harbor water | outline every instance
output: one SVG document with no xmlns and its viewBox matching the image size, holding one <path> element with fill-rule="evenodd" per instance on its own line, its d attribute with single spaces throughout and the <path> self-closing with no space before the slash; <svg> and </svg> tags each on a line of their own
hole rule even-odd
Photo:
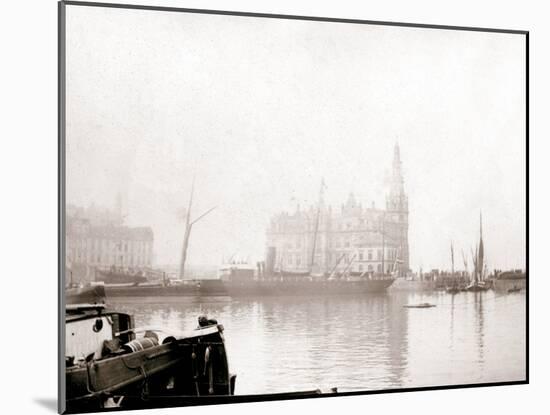
<svg viewBox="0 0 550 415">
<path fill-rule="evenodd" d="M 526 375 L 526 299 L 524 293 L 504 293 L 492 292 L 448 294 L 443 292 L 390 292 L 383 294 L 335 296 L 271 297 L 259 298 L 203 297 L 108 298 L 108 305 L 134 315 L 136 326 L 170 327 L 178 331 L 195 329 L 199 314 L 206 314 L 224 325 L 231 372 L 237 374 L 236 394 L 261 394 L 337 387 L 340 392 L 399 388 L 450 385 L 524 380 Z M 423 309 L 405 308 L 405 304 L 432 302 L 436 307 Z"/>
</svg>

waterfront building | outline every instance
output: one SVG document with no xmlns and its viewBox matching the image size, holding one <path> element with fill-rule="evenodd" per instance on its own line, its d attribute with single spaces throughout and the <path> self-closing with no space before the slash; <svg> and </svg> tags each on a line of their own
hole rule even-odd
<svg viewBox="0 0 550 415">
<path fill-rule="evenodd" d="M 123 225 L 123 218 L 120 213 L 94 207 L 85 209 L 68 205 L 66 212 L 66 251 L 67 281 L 82 282 L 94 281 L 96 270 L 108 270 L 112 269 L 136 271 L 150 268 L 152 264 L 153 232 L 150 227 L 129 227 Z"/>
<path fill-rule="evenodd" d="M 357 202 L 352 192 L 345 203 L 339 210 L 324 205 L 320 199 L 320 206 L 304 210 L 297 209 L 294 214 L 283 212 L 273 217 L 266 235 L 267 244 L 266 271 L 308 272 L 317 273 L 350 272 L 388 273 L 393 271 L 398 263 L 400 274 L 409 271 L 408 216 L 408 198 L 405 192 L 399 147 L 396 143 L 394 149 L 392 171 L 384 209 L 373 206 L 365 207 Z"/>
</svg>

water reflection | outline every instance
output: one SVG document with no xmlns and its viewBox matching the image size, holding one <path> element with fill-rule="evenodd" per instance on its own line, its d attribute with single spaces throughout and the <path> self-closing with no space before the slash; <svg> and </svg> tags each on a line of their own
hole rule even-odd
<svg viewBox="0 0 550 415">
<path fill-rule="evenodd" d="M 483 325 L 484 321 L 483 304 L 483 296 L 481 292 L 474 293 L 475 297 L 475 303 L 477 326 L 478 351 L 478 360 L 481 372 L 483 370 L 483 366 L 484 358 L 483 360 L 484 346 L 483 339 L 484 333 L 484 329 Z"/>
<path fill-rule="evenodd" d="M 368 390 L 467 383 L 521 380 L 525 377 L 525 295 L 499 296 L 491 292 L 450 295 L 444 293 L 424 294 L 394 293 L 367 296 L 267 298 L 257 299 L 232 299 L 228 297 L 186 298 L 114 299 L 110 305 L 135 315 L 136 325 L 170 326 L 181 331 L 195 328 L 198 314 L 207 314 L 224 324 L 231 369 L 238 377 L 238 393 L 269 393 L 320 388 L 338 387 L 342 391 Z M 405 309 L 403 305 L 414 302 L 432 302 L 438 307 L 429 309 Z"/>
</svg>

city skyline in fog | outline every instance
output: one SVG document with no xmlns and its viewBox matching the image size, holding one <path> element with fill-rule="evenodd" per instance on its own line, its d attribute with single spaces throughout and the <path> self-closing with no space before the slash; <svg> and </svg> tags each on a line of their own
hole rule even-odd
<svg viewBox="0 0 550 415">
<path fill-rule="evenodd" d="M 298 203 L 303 210 L 317 204 L 321 179 L 327 184 L 323 200 L 337 209 L 345 203 L 351 191 L 363 206 L 385 207 L 385 177 L 390 172 L 395 142 L 399 143 L 409 207 L 409 240 L 412 269 L 450 268 L 450 243 L 468 254 L 479 238 L 479 214 L 483 213 L 483 232 L 488 265 L 492 268 L 525 267 L 526 233 L 525 57 L 523 37 L 504 34 L 209 15 L 75 7 L 67 10 L 67 113 L 66 154 L 67 202 L 82 206 L 96 205 L 113 208 L 120 193 L 128 226 L 152 226 L 155 264 L 179 264 L 184 231 L 184 216 L 193 177 L 197 177 L 192 218 L 216 205 L 216 209 L 193 227 L 187 263 L 216 265 L 231 255 L 256 261 L 264 259 L 265 233 L 271 216 L 282 211 L 295 212 Z"/>
</svg>

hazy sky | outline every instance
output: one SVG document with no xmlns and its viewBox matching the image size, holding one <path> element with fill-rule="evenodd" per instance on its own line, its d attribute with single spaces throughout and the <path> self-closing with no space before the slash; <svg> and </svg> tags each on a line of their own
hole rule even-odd
<svg viewBox="0 0 550 415">
<path fill-rule="evenodd" d="M 526 237 L 525 38 L 518 35 L 177 13 L 67 6 L 67 202 L 86 206 L 92 203 L 114 208 L 117 192 L 122 194 L 128 225 L 152 225 L 155 237 L 154 255 L 157 263 L 178 263 L 183 235 L 183 210 L 187 203 L 194 171 L 196 175 L 194 217 L 213 206 L 218 208 L 194 226 L 188 258 L 194 264 L 217 264 L 232 253 L 255 260 L 264 258 L 266 226 L 274 213 L 316 203 L 322 176 L 326 183 L 325 201 L 339 207 L 351 190 L 363 204 L 384 204 L 384 176 L 390 171 L 394 142 L 400 144 L 410 211 L 411 268 L 450 267 L 449 241 L 468 252 L 478 239 L 479 211 L 483 211 L 485 250 L 490 267 L 524 267 Z"/>
</svg>

